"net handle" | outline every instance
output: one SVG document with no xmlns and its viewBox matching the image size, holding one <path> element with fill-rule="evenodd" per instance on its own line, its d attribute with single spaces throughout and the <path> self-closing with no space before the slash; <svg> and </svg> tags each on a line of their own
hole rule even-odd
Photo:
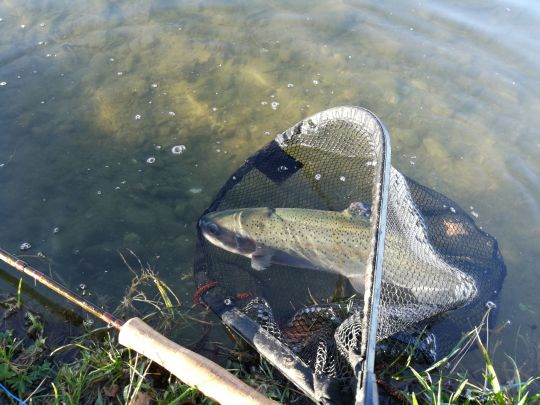
<svg viewBox="0 0 540 405">
<path fill-rule="evenodd" d="M 365 301 L 364 314 L 368 322 L 367 327 L 364 331 L 366 334 L 363 360 L 360 364 L 361 369 L 359 374 L 356 397 L 356 405 L 371 404 L 378 404 L 378 395 L 376 377 L 374 370 L 375 360 L 375 351 L 377 339 L 379 308 L 383 270 L 384 242 L 385 238 L 389 188 L 391 168 L 391 156 L 390 137 L 384 125 L 375 114 L 371 113 L 376 120 L 381 130 L 381 144 L 382 152 L 380 170 L 380 198 L 376 201 L 377 205 L 373 211 L 376 221 L 378 221 L 375 238 L 373 264 L 373 276 L 369 300 Z"/>
</svg>

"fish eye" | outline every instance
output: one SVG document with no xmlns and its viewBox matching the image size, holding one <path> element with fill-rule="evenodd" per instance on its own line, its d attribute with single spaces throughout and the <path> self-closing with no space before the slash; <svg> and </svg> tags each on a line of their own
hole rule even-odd
<svg viewBox="0 0 540 405">
<path fill-rule="evenodd" d="M 207 228 L 210 233 L 214 235 L 219 235 L 220 231 L 219 227 L 214 223 L 210 223 Z"/>
</svg>

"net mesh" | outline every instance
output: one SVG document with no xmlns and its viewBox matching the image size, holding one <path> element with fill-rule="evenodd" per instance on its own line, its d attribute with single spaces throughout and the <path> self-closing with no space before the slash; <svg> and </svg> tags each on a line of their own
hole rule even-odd
<svg viewBox="0 0 540 405">
<path fill-rule="evenodd" d="M 370 221 L 365 221 L 360 242 L 344 230 L 304 237 L 302 232 L 329 212 L 351 215 L 351 207 L 360 207 L 361 215 L 370 217 L 369 207 L 375 207 L 381 188 L 381 142 L 382 124 L 371 112 L 357 107 L 338 107 L 309 117 L 286 131 L 252 157 L 231 176 L 200 221 L 205 221 L 209 213 L 258 207 L 273 208 L 296 208 L 309 215 L 300 216 L 305 223 L 287 225 L 285 235 L 276 228 L 267 230 L 273 239 L 284 239 L 288 250 L 302 251 L 303 263 L 297 266 L 282 259 L 269 263 L 266 270 L 256 271 L 239 238 L 237 228 L 233 233 L 238 251 L 224 248 L 225 242 L 208 239 L 200 228 L 195 273 L 200 287 L 206 292 L 201 297 L 213 310 L 224 318 L 234 308 L 246 316 L 227 322 L 265 355 L 273 358 L 276 365 L 312 399 L 318 401 L 325 395 L 339 395 L 339 402 L 353 401 L 356 381 L 355 369 L 365 341 L 366 319 L 363 291 L 348 283 L 352 270 L 341 258 L 347 256 L 358 262 L 358 272 L 364 271 L 366 279 L 363 285 L 369 286 L 373 276 L 373 254 L 377 223 L 372 212 Z M 478 228 L 470 217 L 452 200 L 415 182 L 392 168 L 390 173 L 382 281 L 377 332 L 377 351 L 388 356 L 396 355 L 412 342 L 416 345 L 416 361 L 432 362 L 452 346 L 469 326 L 478 323 L 486 301 L 495 299 L 506 270 L 495 239 Z M 256 344 L 260 333 L 263 337 L 285 351 L 288 363 L 282 362 Z M 323 245 L 332 248 L 335 254 L 313 251 L 317 237 L 324 238 Z M 247 317 L 256 326 L 246 329 L 241 324 Z M 355 255 L 357 250 L 363 250 L 364 264 Z M 291 364 L 296 364 L 301 373 L 290 373 Z M 311 267 L 304 264 L 305 260 L 320 263 Z M 327 388 L 317 389 L 321 380 Z M 320 265 L 322 255 L 328 264 Z"/>
</svg>

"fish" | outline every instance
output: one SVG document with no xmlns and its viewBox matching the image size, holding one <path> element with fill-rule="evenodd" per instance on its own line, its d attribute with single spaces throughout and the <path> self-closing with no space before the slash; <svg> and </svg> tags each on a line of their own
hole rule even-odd
<svg viewBox="0 0 540 405">
<path fill-rule="evenodd" d="M 344 212 L 291 208 L 271 208 L 265 207 L 223 210 L 204 215 L 199 221 L 199 227 L 204 237 L 214 245 L 233 253 L 242 255 L 251 259 L 251 267 L 255 270 L 263 270 L 274 264 L 338 273 L 346 277 L 356 290 L 363 293 L 365 265 L 370 247 L 370 214 L 369 207 L 362 203 L 352 203 Z"/>
<path fill-rule="evenodd" d="M 341 275 L 348 279 L 355 291 L 363 295 L 365 291 L 365 269 L 372 247 L 371 224 L 371 212 L 369 206 L 361 202 L 354 202 L 343 211 L 332 211 L 297 208 L 276 208 L 262 207 L 231 209 L 207 213 L 199 219 L 199 228 L 204 238 L 214 245 L 232 253 L 250 258 L 252 269 L 259 271 L 269 268 L 274 264 L 323 271 Z M 383 282 L 392 287 L 397 294 L 405 294 L 411 297 L 415 303 L 436 312 L 436 307 L 457 308 L 470 302 L 477 294 L 476 283 L 471 277 L 443 260 L 430 245 L 423 226 L 410 221 L 408 232 L 386 232 Z"/>
</svg>

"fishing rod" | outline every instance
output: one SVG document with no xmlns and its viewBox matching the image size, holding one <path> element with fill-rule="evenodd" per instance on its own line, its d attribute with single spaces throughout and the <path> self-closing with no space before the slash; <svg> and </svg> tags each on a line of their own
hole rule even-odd
<svg viewBox="0 0 540 405">
<path fill-rule="evenodd" d="M 189 386 L 194 386 L 205 395 L 214 399 L 224 405 L 253 405 L 257 404 L 268 405 L 277 404 L 240 380 L 225 369 L 204 357 L 170 340 L 153 329 L 138 317 L 131 318 L 126 322 L 99 308 L 31 266 L 22 260 L 0 248 L 0 259 L 11 267 L 25 274 L 54 291 L 69 301 L 80 307 L 119 331 L 118 340 L 120 344 L 141 354 L 163 367 Z"/>
</svg>

